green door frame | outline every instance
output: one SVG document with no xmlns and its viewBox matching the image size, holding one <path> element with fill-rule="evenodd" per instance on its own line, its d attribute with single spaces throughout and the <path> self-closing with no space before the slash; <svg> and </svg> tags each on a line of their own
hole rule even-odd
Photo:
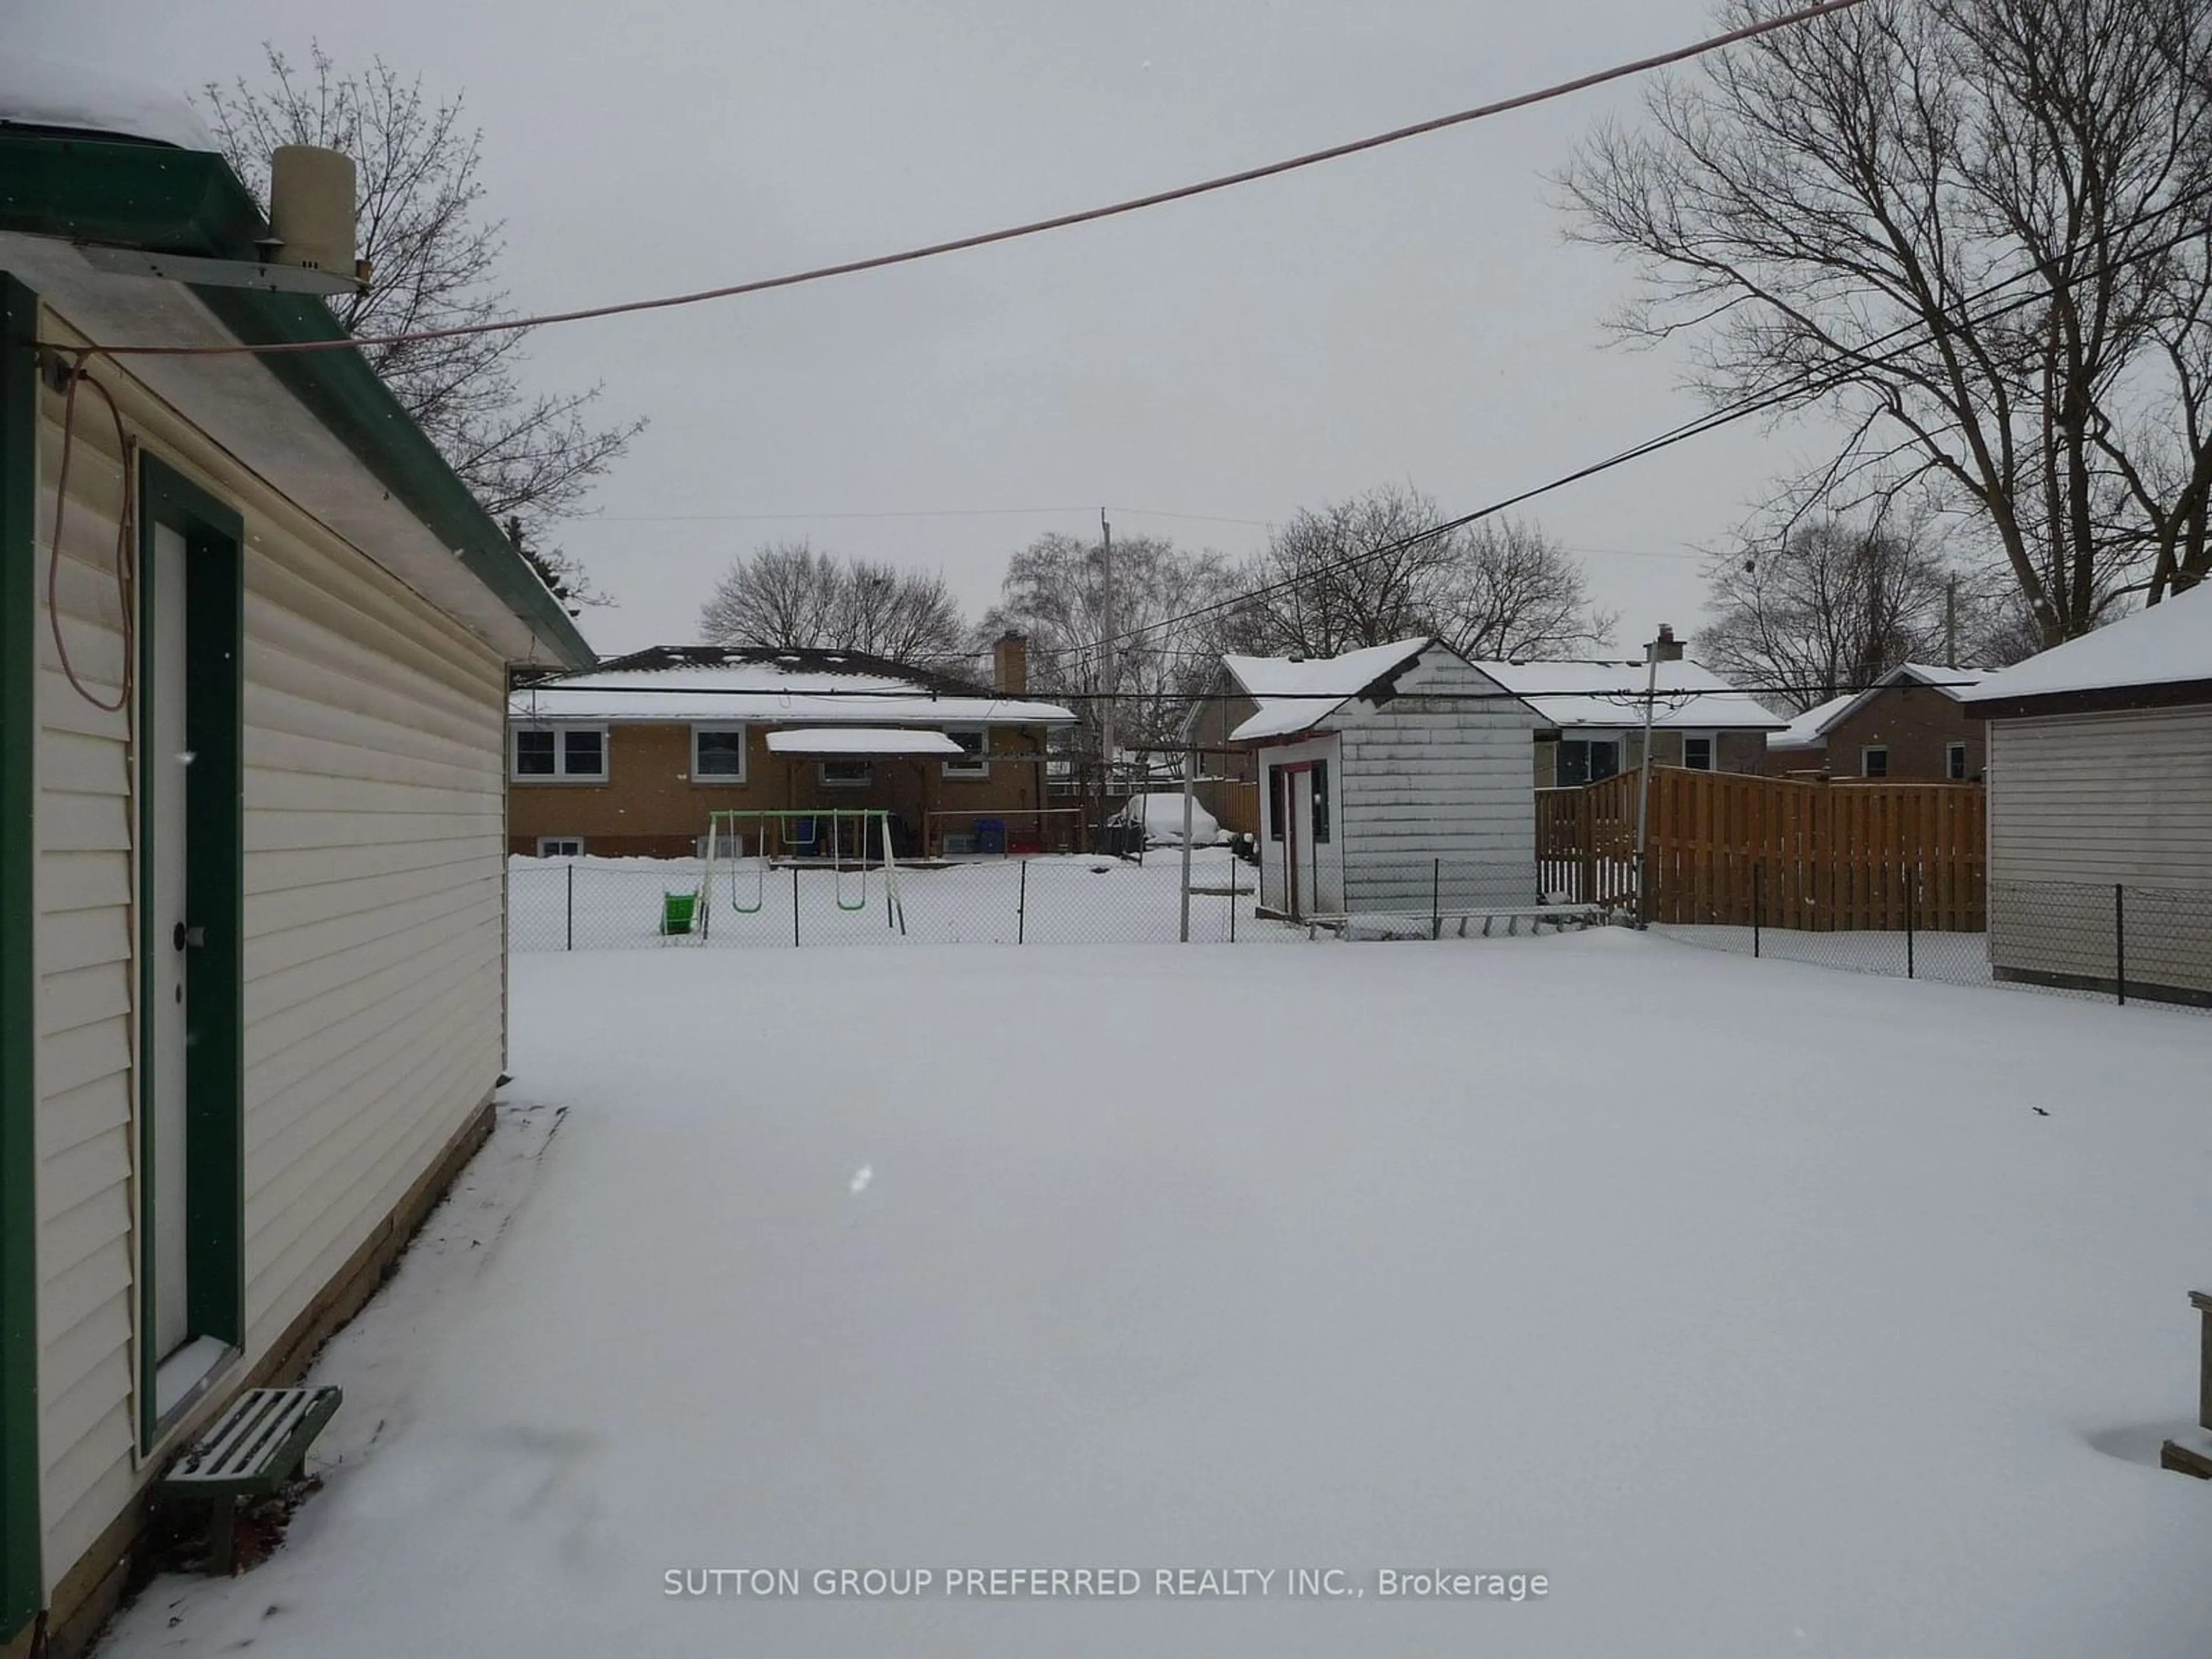
<svg viewBox="0 0 2212 1659">
<path fill-rule="evenodd" d="M 35 747 L 38 605 L 35 495 L 38 469 L 37 295 L 10 276 L 0 271 L 0 1644 L 27 1626 L 43 1605 L 38 1371 L 35 1121 Z"/>
<path fill-rule="evenodd" d="M 143 455 L 139 483 L 139 687 L 151 684 L 155 529 L 167 526 L 186 543 L 186 744 L 191 753 L 185 811 L 189 864 L 185 908 L 204 936 L 187 960 L 187 1163 L 185 1170 L 188 1329 L 236 1349 L 244 1344 L 243 908 L 243 525 L 240 514 L 152 455 Z M 156 1275 L 152 1181 L 140 1182 L 140 1449 L 150 1450 L 162 1430 L 155 1392 L 159 1355 L 150 1337 Z M 152 1020 L 140 1020 L 139 1168 L 153 1169 L 155 1118 L 150 1102 Z M 137 779 L 142 894 L 150 863 L 157 769 L 148 765 L 142 744 Z M 149 1006 L 155 953 L 174 946 L 156 936 L 155 906 L 140 902 L 139 1006 Z"/>
</svg>

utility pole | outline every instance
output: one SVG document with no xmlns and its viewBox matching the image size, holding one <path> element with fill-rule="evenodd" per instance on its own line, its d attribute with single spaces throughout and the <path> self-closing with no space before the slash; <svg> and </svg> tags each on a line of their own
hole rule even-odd
<svg viewBox="0 0 2212 1659">
<path fill-rule="evenodd" d="M 1946 666 L 1953 669 L 1957 669 L 1957 615 L 1958 577 L 1954 573 L 1948 579 L 1947 585 L 1945 618 Z"/>
<path fill-rule="evenodd" d="M 1111 793 L 1111 772 L 1115 752 L 1115 705 L 1116 647 L 1115 630 L 1115 595 L 1110 524 L 1103 507 L 1101 513 L 1102 537 L 1103 611 L 1101 652 L 1101 688 L 1103 694 L 1101 720 L 1101 797 L 1102 814 Z"/>
<path fill-rule="evenodd" d="M 1646 646 L 1648 670 L 1639 772 L 1636 871 L 1635 874 L 1638 927 L 1649 926 L 1650 898 L 1647 884 L 1649 815 L 1657 674 L 1660 662 L 1680 660 L 1684 653 L 1669 624 L 1661 624 L 1656 639 Z"/>
</svg>

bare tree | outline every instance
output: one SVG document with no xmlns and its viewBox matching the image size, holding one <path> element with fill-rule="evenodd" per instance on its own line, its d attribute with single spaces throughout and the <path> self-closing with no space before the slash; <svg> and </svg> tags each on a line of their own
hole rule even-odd
<svg viewBox="0 0 2212 1659">
<path fill-rule="evenodd" d="M 331 300 L 333 313 L 350 333 L 382 336 L 467 326 L 511 316 L 495 273 L 504 247 L 500 221 L 484 218 L 480 131 L 464 124 L 461 97 L 439 101 L 379 58 L 364 70 L 343 72 L 317 44 L 305 73 L 266 45 L 266 79 L 207 84 L 202 95 L 231 167 L 265 204 L 270 152 L 280 144 L 310 143 L 345 151 L 356 163 L 357 252 L 373 270 L 368 292 Z M 605 603 L 552 537 L 559 520 L 575 514 L 593 482 L 620 458 L 645 424 L 642 419 L 600 427 L 586 417 L 601 389 L 545 393 L 527 389 L 520 379 L 526 330 L 366 346 L 363 355 L 488 511 L 499 518 L 557 592 L 581 602 Z"/>
<path fill-rule="evenodd" d="M 1613 619 L 1591 609 L 1580 566 L 1535 526 L 1512 520 L 1487 520 L 1431 535 L 1443 516 L 1432 499 L 1407 486 L 1384 486 L 1345 501 L 1300 511 L 1276 534 L 1246 574 L 1254 597 L 1236 609 L 1227 628 L 1239 648 L 1269 653 L 1326 656 L 1421 634 L 1436 635 L 1471 657 L 1560 656 L 1603 641 Z"/>
<path fill-rule="evenodd" d="M 1609 638 L 1619 618 L 1591 605 L 1581 566 L 1538 526 L 1517 520 L 1483 520 L 1457 534 L 1437 610 L 1437 632 L 1455 648 L 1472 659 L 1522 659 L 1565 657 L 1600 646 Z"/>
<path fill-rule="evenodd" d="M 1270 537 L 1267 546 L 1246 574 L 1255 596 L 1237 609 L 1236 626 L 1243 648 L 1260 653 L 1322 657 L 1437 630 L 1441 593 L 1449 582 L 1455 544 L 1451 534 L 1425 536 L 1442 518 L 1434 501 L 1408 486 L 1385 485 L 1343 501 L 1298 511 Z"/>
<path fill-rule="evenodd" d="M 1110 677 L 1101 646 L 1107 634 L 1102 544 L 1054 532 L 1043 535 L 1011 558 L 998 603 L 986 615 L 978 635 L 988 640 L 1010 629 L 1029 638 L 1031 689 L 1041 695 L 1077 698 L 1081 751 L 1095 757 L 1102 744 L 1100 693 L 1115 693 L 1116 744 L 1171 746 L 1193 696 L 1200 693 L 1218 665 L 1214 607 L 1233 592 L 1232 572 L 1218 553 L 1185 551 L 1164 538 L 1118 537 L 1114 543 L 1114 633 L 1117 637 Z"/>
<path fill-rule="evenodd" d="M 813 647 L 865 653 L 912 663 L 938 664 L 967 658 L 968 631 L 943 575 L 821 554 L 804 540 L 768 544 L 733 562 L 702 610 L 701 635 L 713 643 L 785 648 Z"/>
<path fill-rule="evenodd" d="M 841 647 L 907 661 L 941 661 L 966 655 L 969 629 L 945 578 L 938 572 L 902 571 L 879 562 L 856 560 L 847 568 L 842 605 L 832 626 Z"/>
<path fill-rule="evenodd" d="M 1697 647 L 1703 661 L 1770 702 L 1802 710 L 1869 684 L 1906 661 L 1941 663 L 1954 650 L 1961 661 L 1992 667 L 2026 653 L 2027 641 L 2004 639 L 2008 623 L 2019 615 L 2011 591 L 1960 575 L 1930 543 L 1926 522 L 1899 524 L 1823 517 L 1788 521 L 1773 537 L 1748 537 L 1741 548 L 1716 558 L 1707 572 L 1713 621 L 1698 635 Z"/>
<path fill-rule="evenodd" d="M 763 545 L 750 556 L 734 562 L 720 579 L 701 611 L 701 639 L 718 644 L 786 647 L 809 647 L 826 645 L 834 635 L 833 620 L 841 604 L 842 574 L 834 559 L 817 553 L 803 540 Z"/>
<path fill-rule="evenodd" d="M 1645 298 L 1616 319 L 1627 337 L 1654 343 L 1686 331 L 1697 341 L 1697 382 L 1714 403 L 1772 394 L 1787 408 L 1823 407 L 1846 416 L 1851 436 L 1808 495 L 1845 502 L 1913 487 L 1966 508 L 2045 645 L 2089 630 L 2130 588 L 2154 602 L 2212 568 L 2206 509 L 2212 483 L 2212 202 L 2204 185 L 2212 142 L 2212 12 L 2199 0 L 1875 0 L 1853 10 L 1745 43 L 1654 85 L 1643 127 L 1606 126 L 1585 144 L 1562 180 L 1586 239 L 1638 255 L 1651 278 Z M 1729 21 L 1774 15 L 1787 0 L 1725 0 Z"/>
</svg>

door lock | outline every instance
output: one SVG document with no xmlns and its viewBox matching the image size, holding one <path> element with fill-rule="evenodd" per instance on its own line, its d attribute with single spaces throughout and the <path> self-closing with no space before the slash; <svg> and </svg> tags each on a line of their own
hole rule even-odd
<svg viewBox="0 0 2212 1659">
<path fill-rule="evenodd" d="M 173 930 L 173 941 L 175 950 L 181 951 L 188 948 L 198 949 L 206 945 L 204 927 L 189 926 L 179 921 Z"/>
</svg>

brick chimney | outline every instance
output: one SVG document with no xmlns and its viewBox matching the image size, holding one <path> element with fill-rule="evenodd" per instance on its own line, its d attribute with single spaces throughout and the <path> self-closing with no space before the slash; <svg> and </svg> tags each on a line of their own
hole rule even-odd
<svg viewBox="0 0 2212 1659">
<path fill-rule="evenodd" d="M 1662 623 L 1657 631 L 1657 636 L 1647 647 L 1647 662 L 1670 662 L 1682 659 L 1685 647 L 1676 638 L 1670 624 Z"/>
<path fill-rule="evenodd" d="M 1028 690 L 1027 643 L 1025 636 L 1010 629 L 995 641 L 993 648 L 994 665 L 994 689 L 1003 695 L 1024 695 Z"/>
</svg>

